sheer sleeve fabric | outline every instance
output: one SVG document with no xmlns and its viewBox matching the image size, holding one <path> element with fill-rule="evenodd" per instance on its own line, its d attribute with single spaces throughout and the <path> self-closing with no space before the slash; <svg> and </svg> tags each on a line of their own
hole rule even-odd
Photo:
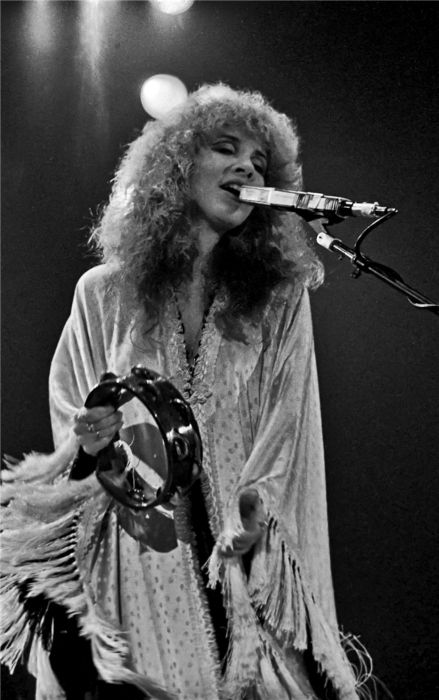
<svg viewBox="0 0 439 700">
<path fill-rule="evenodd" d="M 278 655 L 279 648 L 305 650 L 310 644 L 315 660 L 331 679 L 341 698 L 357 698 L 355 676 L 343 649 L 343 639 L 338 630 L 330 564 L 323 443 L 317 375 L 309 297 L 306 289 L 297 286 L 284 288 L 273 302 L 264 321 L 262 347 L 258 363 L 241 394 L 241 414 L 245 413 L 244 404 L 250 406 L 251 439 L 246 460 L 233 492 L 224 509 L 224 526 L 209 564 L 211 583 L 221 582 L 227 603 L 231 634 L 230 663 L 227 673 L 233 693 L 236 677 L 243 683 L 260 682 L 273 693 L 280 693 L 280 686 L 293 687 L 286 663 L 287 656 Z M 244 573 L 238 557 L 222 560 L 220 552 L 243 530 L 239 512 L 239 497 L 246 489 L 256 489 L 268 513 L 268 528 L 254 549 L 249 575 Z"/>
<path fill-rule="evenodd" d="M 242 473 L 238 491 L 251 485 L 257 489 L 269 512 L 275 519 L 286 545 L 300 557 L 304 572 L 326 613 L 331 620 L 335 620 L 330 564 L 324 455 L 318 383 L 309 295 L 307 289 L 297 288 L 276 312 L 275 321 L 271 326 L 271 342 L 264 354 L 260 395 L 260 410 L 257 418 L 253 448 Z"/>
<path fill-rule="evenodd" d="M 95 268 L 81 278 L 76 287 L 70 315 L 63 330 L 52 361 L 49 379 L 50 407 L 55 448 L 63 441 L 71 430 L 73 417 L 77 410 L 82 407 L 91 388 L 98 383 L 100 375 L 106 370 L 105 349 L 105 325 L 112 322 L 110 318 L 105 318 L 102 297 L 96 284 L 99 280 L 98 272 L 101 268 Z"/>
</svg>

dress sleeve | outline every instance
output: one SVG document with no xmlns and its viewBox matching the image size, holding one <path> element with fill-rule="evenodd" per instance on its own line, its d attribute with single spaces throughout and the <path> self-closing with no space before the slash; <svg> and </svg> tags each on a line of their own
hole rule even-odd
<svg viewBox="0 0 439 700">
<path fill-rule="evenodd" d="M 253 447 L 240 479 L 238 490 L 252 486 L 257 489 L 269 512 L 276 521 L 287 545 L 301 556 L 308 577 L 314 579 L 315 593 L 320 596 L 322 566 L 330 578 L 325 469 L 320 404 L 309 296 L 306 289 L 302 289 L 285 305 L 272 330 L 272 343 L 265 353 L 260 396 L 260 408 Z M 322 600 L 326 597 L 322 591 Z"/>
<path fill-rule="evenodd" d="M 77 283 L 70 315 L 63 330 L 52 361 L 49 380 L 50 407 L 55 448 L 63 441 L 71 430 L 73 417 L 77 410 L 82 407 L 89 392 L 98 382 L 100 376 L 105 370 L 105 354 L 103 329 L 105 321 L 102 316 L 102 305 L 98 296 L 91 285 L 87 283 L 87 274 Z"/>
<path fill-rule="evenodd" d="M 240 494 L 248 488 L 255 488 L 288 547 L 304 560 L 302 566 L 313 579 L 315 568 L 329 570 L 329 554 L 324 456 L 318 385 L 309 297 L 307 289 L 299 288 L 294 290 L 290 298 L 279 303 L 273 313 L 269 326 L 270 343 L 262 352 L 260 374 L 251 381 L 258 382 L 259 409 L 253 420 L 253 445 L 227 509 L 230 518 L 234 520 L 238 511 L 237 507 Z M 315 583 L 318 590 L 322 578 L 319 574 Z M 314 567 L 314 560 L 318 560 L 318 565 Z"/>
<path fill-rule="evenodd" d="M 231 652 L 233 674 L 244 677 L 254 662 L 254 680 L 265 676 L 260 682 L 269 688 L 277 676 L 283 686 L 289 684 L 284 656 L 278 656 L 279 649 L 291 647 L 301 651 L 311 647 L 316 661 L 326 673 L 342 698 L 356 698 L 356 679 L 343 649 L 344 640 L 337 627 L 330 562 L 323 445 L 318 386 L 309 297 L 306 288 L 296 287 L 289 298 L 277 302 L 267 318 L 269 341 L 261 352 L 261 372 L 250 380 L 259 384 L 249 389 L 252 395 L 259 394 L 258 409 L 253 418 L 253 443 L 235 490 L 225 508 L 224 528 L 210 561 L 211 582 L 222 582 L 231 621 Z M 239 496 L 249 488 L 257 490 L 268 514 L 268 528 L 254 549 L 249 575 L 244 574 L 238 557 L 222 560 L 220 552 L 242 529 L 239 511 Z M 282 697 L 280 690 L 272 691 L 273 696 Z M 259 655 L 256 661 L 252 651 L 256 647 Z"/>
</svg>

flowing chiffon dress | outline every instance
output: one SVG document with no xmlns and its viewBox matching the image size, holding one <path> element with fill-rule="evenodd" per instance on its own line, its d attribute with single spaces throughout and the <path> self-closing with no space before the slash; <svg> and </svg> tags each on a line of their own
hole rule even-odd
<svg viewBox="0 0 439 700">
<path fill-rule="evenodd" d="M 214 321 L 225 299 L 219 291 L 205 321 L 194 367 L 188 365 L 183 331 L 175 300 L 170 300 L 158 324 L 152 323 L 141 309 L 135 315 L 119 292 L 107 290 L 113 271 L 103 264 L 87 272 L 78 282 L 70 315 L 53 358 L 50 376 L 51 412 L 56 453 L 37 465 L 30 492 L 10 501 L 27 525 L 28 539 L 21 534 L 22 550 L 38 541 L 40 568 L 25 564 L 19 575 L 11 564 L 6 594 L 10 595 L 27 580 L 38 580 L 38 591 L 74 615 L 82 635 L 91 641 L 93 660 L 101 677 L 110 682 L 130 682 L 157 697 L 199 700 L 252 698 L 263 700 L 303 700 L 317 698 L 309 682 L 302 655 L 308 649 L 339 699 L 357 699 L 358 682 L 344 651 L 345 637 L 338 631 L 330 567 L 323 446 L 318 389 L 308 291 L 300 284 L 283 283 L 273 293 L 259 325 L 246 324 L 247 343 L 225 338 Z M 196 497 L 183 499 L 174 511 L 160 509 L 151 541 L 132 537 L 132 516 L 105 493 L 93 475 L 67 487 L 62 471 L 68 470 L 76 450 L 72 438 L 72 419 L 104 371 L 124 376 L 138 363 L 167 377 L 190 403 L 200 429 L 204 451 L 203 473 Z M 155 489 L 163 482 L 166 464 L 156 424 L 139 402 L 131 401 L 123 407 L 124 425 L 120 438 L 131 448 L 133 465 Z M 248 488 L 257 490 L 268 515 L 268 526 L 244 565 L 241 557 L 222 558 L 217 551 L 241 531 L 238 496 Z M 39 698 L 63 698 L 63 692 L 48 665 L 48 653 L 37 633 L 24 627 L 8 635 L 8 648 L 17 650 L 25 635 L 32 640 L 31 658 L 39 682 Z M 215 623 L 205 584 L 207 578 L 222 600 L 230 638 L 226 664 L 219 653 Z M 59 546 L 68 541 L 76 563 L 62 586 L 53 580 L 65 569 L 44 567 L 44 552 L 56 549 L 54 532 Z M 198 509 L 206 511 L 212 541 L 217 543 L 207 561 L 194 532 Z M 7 523 L 7 553 L 14 547 L 19 515 Z M 10 631 L 18 613 L 25 616 L 24 606 L 6 624 Z M 14 558 L 15 567 L 27 557 Z"/>
</svg>

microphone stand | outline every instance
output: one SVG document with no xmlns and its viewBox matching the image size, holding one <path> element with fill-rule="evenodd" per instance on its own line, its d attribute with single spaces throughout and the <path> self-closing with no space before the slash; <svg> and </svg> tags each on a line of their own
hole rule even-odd
<svg viewBox="0 0 439 700">
<path fill-rule="evenodd" d="M 317 234 L 317 243 L 328 250 L 339 254 L 339 259 L 348 258 L 355 269 L 352 273 L 352 278 L 358 278 L 363 272 L 370 273 L 381 281 L 395 289 L 400 293 L 405 295 L 409 302 L 418 308 L 427 310 L 439 316 L 439 304 L 435 302 L 404 282 L 400 275 L 391 268 L 375 261 L 364 255 L 359 249 L 359 245 L 371 228 L 382 221 L 376 221 L 361 234 L 354 249 L 349 247 L 339 239 L 331 236 L 325 227 L 331 224 L 327 218 L 320 217 L 313 220 L 308 219 L 308 223 Z"/>
</svg>

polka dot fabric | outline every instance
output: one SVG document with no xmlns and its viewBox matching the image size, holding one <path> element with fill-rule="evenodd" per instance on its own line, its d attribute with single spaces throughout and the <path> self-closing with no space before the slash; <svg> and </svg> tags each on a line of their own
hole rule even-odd
<svg viewBox="0 0 439 700">
<path fill-rule="evenodd" d="M 117 311 L 124 303 L 105 298 L 105 265 L 85 273 L 78 286 L 72 313 L 55 355 L 52 374 L 52 404 L 55 427 L 68 424 L 102 370 L 125 374 L 138 363 L 167 376 L 191 404 L 200 429 L 204 452 L 203 492 L 214 539 L 222 536 L 228 524 L 236 522 L 236 505 L 240 489 L 256 488 L 279 535 L 280 549 L 300 569 L 302 585 L 313 615 L 309 620 L 312 647 L 336 686 L 347 690 L 343 696 L 353 700 L 351 674 L 333 633 L 337 628 L 330 570 L 323 455 L 316 374 L 308 296 L 303 288 L 285 286 L 270 303 L 261 326 L 249 329 L 247 345 L 223 338 L 213 322 L 221 300 L 218 296 L 212 306 L 203 331 L 194 371 L 187 364 L 184 340 L 175 302 L 171 302 L 160 327 L 156 326 L 150 343 L 137 328 Z M 82 518 L 82 574 L 90 583 L 96 609 L 109 623 L 123 630 L 130 645 L 130 668 L 157 681 L 182 700 L 237 700 L 243 688 L 230 699 L 221 694 L 221 672 L 211 623 L 200 578 L 200 565 L 191 544 L 190 524 L 176 518 L 178 545 L 166 553 L 150 550 L 123 531 L 116 507 L 111 506 L 104 517 L 101 503 L 95 518 Z M 259 591 L 280 588 L 271 570 L 260 569 Z M 153 470 L 158 457 L 148 456 L 148 445 L 130 447 Z M 265 630 L 265 639 L 277 648 L 276 627 Z M 287 696 L 296 700 L 305 700 L 308 694 L 300 692 Z M 133 413 L 130 420 L 139 422 L 140 416 Z M 147 431 L 136 430 L 136 436 L 147 435 Z M 300 676 L 299 666 L 290 673 Z"/>
</svg>

